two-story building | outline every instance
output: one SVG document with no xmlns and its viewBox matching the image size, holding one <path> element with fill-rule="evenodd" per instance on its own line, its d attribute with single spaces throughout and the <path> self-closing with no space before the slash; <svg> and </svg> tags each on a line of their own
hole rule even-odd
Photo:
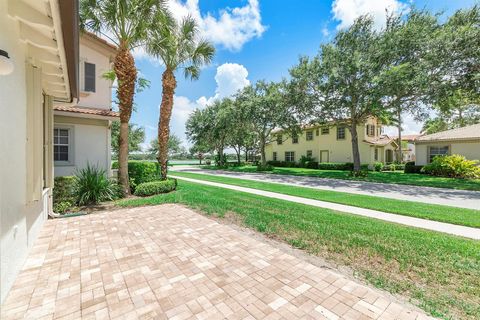
<svg viewBox="0 0 480 320">
<path fill-rule="evenodd" d="M 304 127 L 301 133 L 292 136 L 282 131 L 277 131 L 272 134 L 271 140 L 266 147 L 266 155 L 267 161 L 277 161 L 298 162 L 302 156 L 310 157 L 319 162 L 324 163 L 328 162 L 335 163 L 340 163 L 353 162 L 351 136 L 349 129 L 345 126 L 333 124 L 317 124 Z M 396 142 L 391 138 L 383 134 L 383 128 L 381 122 L 372 117 L 368 119 L 365 123 L 357 127 L 360 156 L 361 162 L 365 164 L 372 164 L 376 162 L 389 163 L 394 162 L 396 151 L 398 147 Z"/>
<path fill-rule="evenodd" d="M 117 120 L 120 115 L 112 110 L 112 82 L 104 74 L 112 70 L 112 62 L 116 52 L 116 47 L 104 40 L 91 33 L 82 32 L 80 36 L 79 53 L 80 94 L 78 99 L 72 104 L 54 104 L 54 131 L 53 135 L 54 151 L 54 176 L 62 176 L 73 175 L 77 169 L 85 167 L 87 163 L 105 169 L 110 175 L 111 161 L 111 122 Z"/>
</svg>

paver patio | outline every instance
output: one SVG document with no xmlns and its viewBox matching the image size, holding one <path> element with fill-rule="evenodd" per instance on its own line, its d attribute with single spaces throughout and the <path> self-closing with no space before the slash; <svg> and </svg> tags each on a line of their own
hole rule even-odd
<svg viewBox="0 0 480 320">
<path fill-rule="evenodd" d="M 25 318 L 30 319 L 138 319 L 161 318 L 182 319 L 298 319 L 365 319 L 370 318 L 393 319 L 424 319 L 428 317 L 414 307 L 378 290 L 370 288 L 329 269 L 315 266 L 245 233 L 177 205 L 164 205 L 121 210 L 47 221 L 22 270 L 2 307 L 1 319 Z"/>
</svg>

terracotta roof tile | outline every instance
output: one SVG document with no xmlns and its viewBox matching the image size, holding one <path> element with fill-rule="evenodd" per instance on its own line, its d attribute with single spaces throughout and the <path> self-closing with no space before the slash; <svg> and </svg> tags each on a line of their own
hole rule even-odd
<svg viewBox="0 0 480 320">
<path fill-rule="evenodd" d="M 72 106 L 54 105 L 53 108 L 54 110 L 59 111 L 76 113 L 92 115 L 111 117 L 119 117 L 119 112 L 112 111 L 107 109 L 90 108 L 84 107 Z"/>
</svg>

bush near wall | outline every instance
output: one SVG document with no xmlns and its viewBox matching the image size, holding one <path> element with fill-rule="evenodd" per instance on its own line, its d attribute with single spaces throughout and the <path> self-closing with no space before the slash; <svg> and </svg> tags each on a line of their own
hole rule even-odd
<svg viewBox="0 0 480 320">
<path fill-rule="evenodd" d="M 448 156 L 438 156 L 434 158 L 430 164 L 424 166 L 422 170 L 424 173 L 435 176 L 469 179 L 480 179 L 480 168 L 478 160 L 467 160 L 464 156 L 458 155 L 450 155 Z"/>
<path fill-rule="evenodd" d="M 324 170 L 333 170 L 352 171 L 354 166 L 353 163 L 319 163 L 315 161 L 308 161 L 303 165 L 299 163 L 294 162 L 276 161 L 268 161 L 267 163 L 275 167 L 291 167 L 306 168 Z M 362 170 L 368 170 L 368 164 L 362 164 L 361 167 Z"/>
<path fill-rule="evenodd" d="M 76 202 L 75 188 L 76 178 L 75 176 L 64 176 L 54 178 L 53 198 L 53 211 L 56 213 L 63 213 L 74 206 Z"/>
<path fill-rule="evenodd" d="M 156 180 L 160 179 L 160 167 L 157 161 L 146 161 L 130 160 L 128 163 L 128 171 L 130 182 L 130 187 L 133 193 L 139 184 Z M 116 161 L 112 163 L 112 169 L 118 169 L 118 162 Z"/>
<path fill-rule="evenodd" d="M 176 189 L 177 185 L 176 179 L 169 179 L 167 180 L 160 180 L 142 183 L 138 185 L 134 193 L 134 195 L 143 197 L 157 194 L 166 193 L 170 192 Z"/>
<path fill-rule="evenodd" d="M 418 174 L 422 173 L 421 169 L 422 171 L 423 166 L 419 165 L 415 165 L 415 163 L 415 162 L 413 161 L 405 163 L 404 169 L 404 173 L 414 173 Z"/>
</svg>

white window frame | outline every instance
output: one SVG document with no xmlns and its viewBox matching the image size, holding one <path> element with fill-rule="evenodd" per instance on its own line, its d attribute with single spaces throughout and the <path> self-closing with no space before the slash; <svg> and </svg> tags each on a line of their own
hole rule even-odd
<svg viewBox="0 0 480 320">
<path fill-rule="evenodd" d="M 61 145 L 55 143 L 55 130 L 67 130 L 68 132 L 68 161 L 62 161 L 54 160 L 54 163 L 55 166 L 73 166 L 74 164 L 74 126 L 56 125 L 54 126 L 53 141 L 53 152 L 55 148 L 55 146 Z M 55 160 L 55 155 L 53 155 L 53 157 Z M 62 146 L 66 146 L 63 143 Z"/>
<path fill-rule="evenodd" d="M 275 161 L 277 161 L 278 157 L 277 156 L 277 152 L 273 152 L 272 156 L 272 160 Z"/>
<path fill-rule="evenodd" d="M 311 150 L 307 150 L 306 153 L 306 157 L 313 158 L 313 151 Z"/>
<path fill-rule="evenodd" d="M 437 153 L 433 155 L 434 156 L 442 156 L 449 155 L 450 153 L 450 145 L 434 145 L 432 146 L 428 146 L 427 163 L 431 163 L 432 159 L 433 161 L 432 155 L 432 148 L 439 149 L 447 148 L 447 152 L 445 154 Z"/>
<path fill-rule="evenodd" d="M 329 135 L 330 132 L 330 128 L 328 127 L 322 127 L 321 130 L 321 135 Z"/>
<path fill-rule="evenodd" d="M 277 145 L 282 145 L 283 143 L 283 136 L 281 135 L 277 135 L 276 141 L 277 139 Z"/>
<path fill-rule="evenodd" d="M 285 162 L 295 162 L 295 152 L 293 151 L 285 151 Z M 290 158 L 288 161 L 287 158 Z M 287 155 L 288 153 L 288 157 Z"/>
<path fill-rule="evenodd" d="M 88 93 L 95 93 L 97 88 L 97 66 L 95 63 L 85 60 L 82 62 L 83 68 L 83 73 L 82 77 L 83 85 L 83 92 Z M 86 70 L 85 66 L 87 63 L 93 65 L 94 67 L 94 86 L 93 91 L 87 91 L 85 87 L 86 87 Z"/>
<path fill-rule="evenodd" d="M 309 130 L 307 131 L 306 132 L 306 141 L 313 141 L 314 137 L 314 135 L 313 130 Z"/>
<path fill-rule="evenodd" d="M 337 127 L 337 129 L 336 136 L 337 140 L 345 140 L 346 138 L 346 127 Z M 339 138 L 339 132 L 341 128 L 343 131 L 343 138 Z"/>
<path fill-rule="evenodd" d="M 293 136 L 292 134 L 292 144 L 298 144 L 299 142 L 299 136 L 298 134 L 294 134 Z"/>
</svg>

